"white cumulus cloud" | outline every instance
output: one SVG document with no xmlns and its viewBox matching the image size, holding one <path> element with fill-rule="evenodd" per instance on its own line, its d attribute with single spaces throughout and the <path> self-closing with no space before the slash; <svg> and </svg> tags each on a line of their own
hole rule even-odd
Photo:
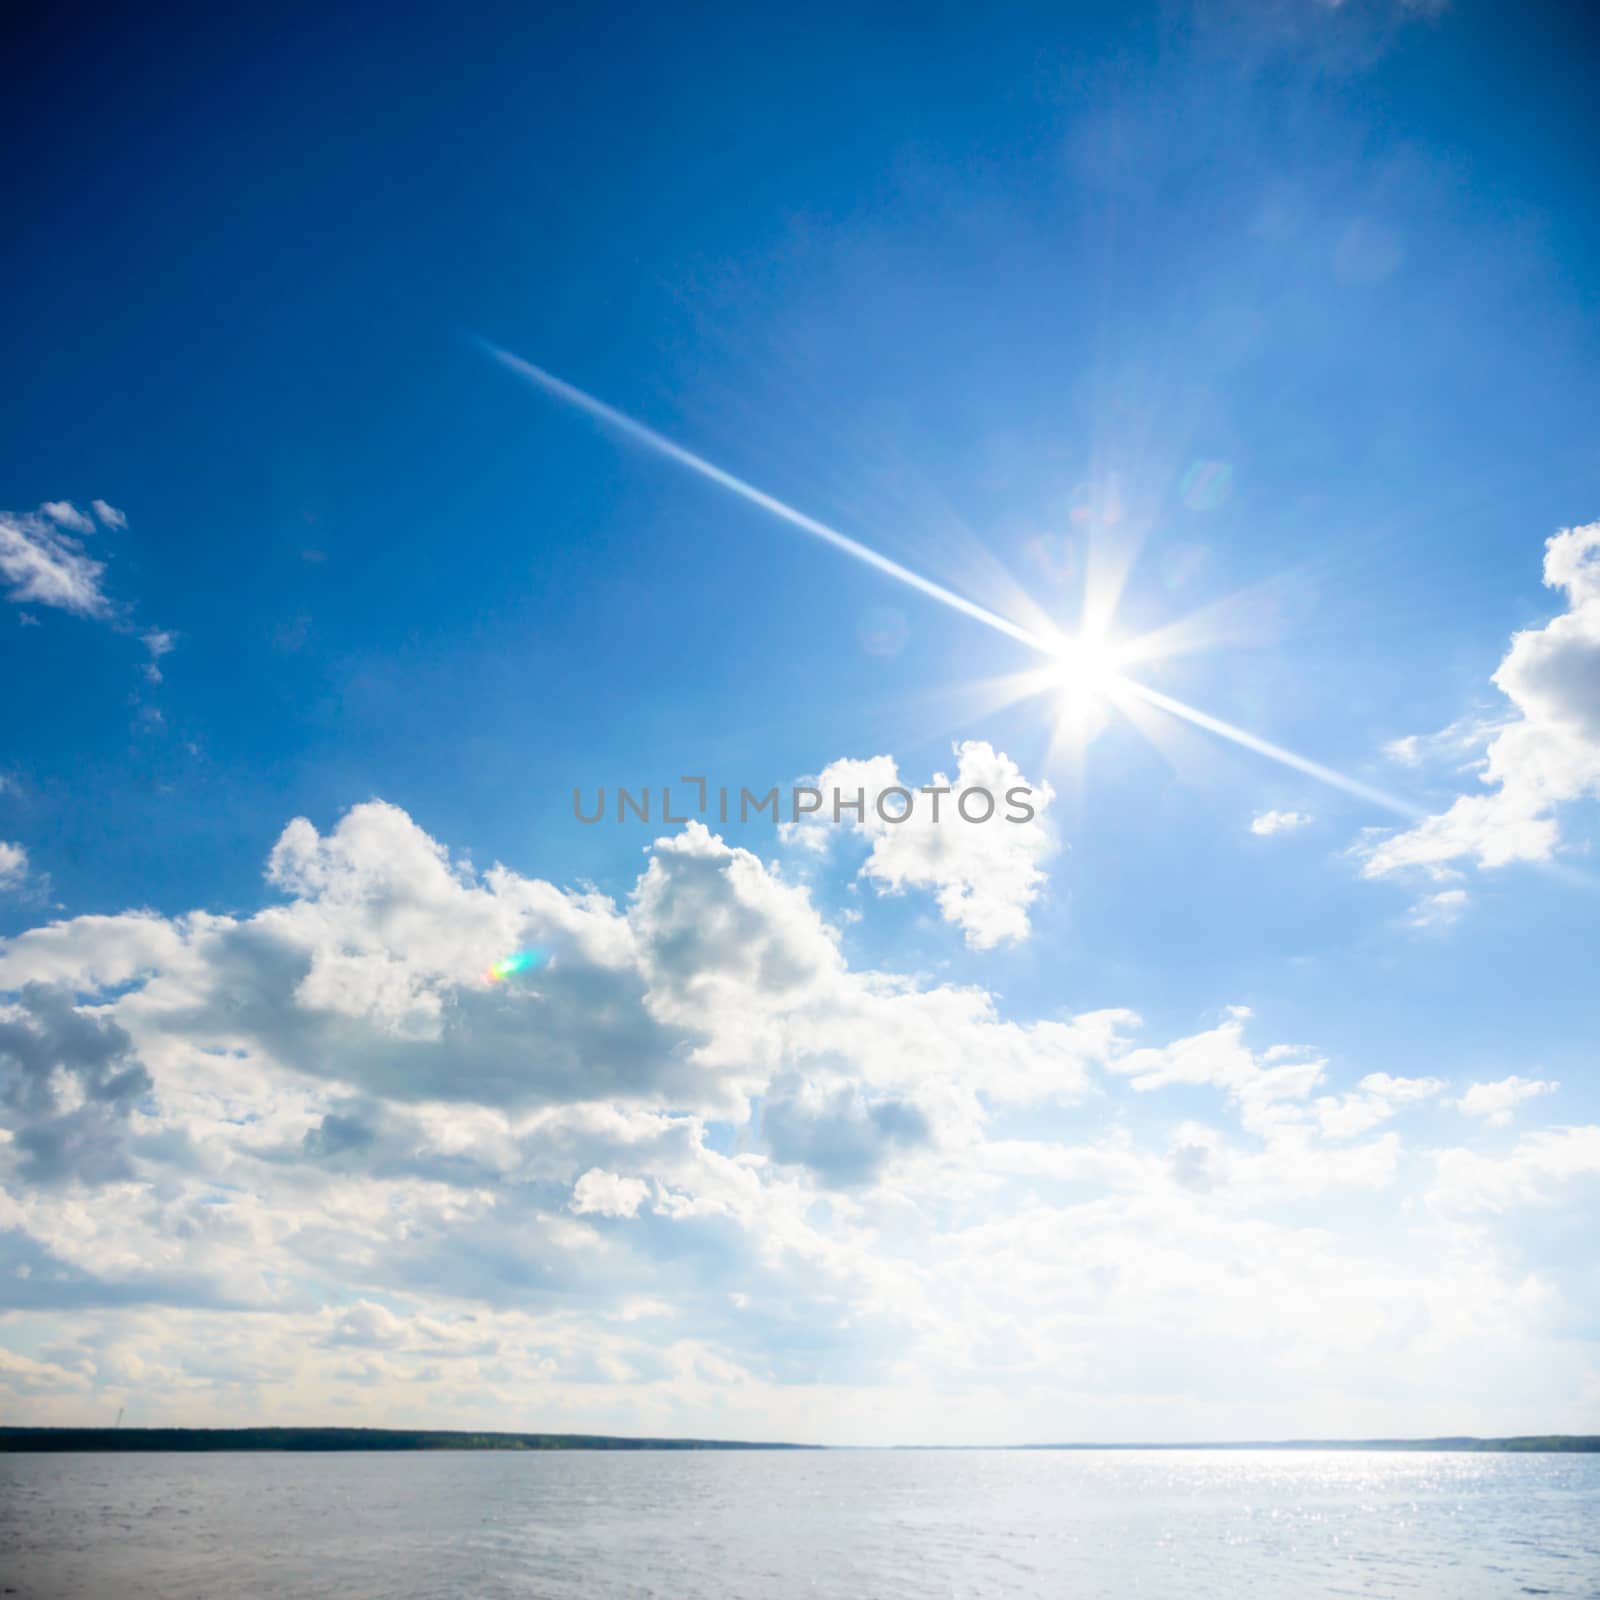
<svg viewBox="0 0 1600 1600">
<path fill-rule="evenodd" d="M 850 827 L 872 841 L 861 875 L 889 894 L 916 887 L 933 890 L 943 918 L 961 929 L 969 948 L 984 949 L 1025 939 L 1030 931 L 1029 910 L 1047 883 L 1043 865 L 1056 845 L 1043 819 L 1055 794 L 1048 782 L 1030 783 L 1013 760 L 980 740 L 958 744 L 956 777 L 938 773 L 921 785 L 901 775 L 892 756 L 837 761 L 824 768 L 816 783 L 830 811 L 837 793 L 849 801 L 862 797 L 861 814 L 840 808 Z M 833 825 L 831 818 L 801 825 L 812 841 L 823 838 L 822 830 Z M 1021 789 L 1027 793 L 1011 804 L 1006 797 Z"/>
<path fill-rule="evenodd" d="M 570 1207 L 575 1213 L 621 1218 L 633 1217 L 650 1194 L 649 1185 L 641 1180 L 622 1176 L 594 1167 L 581 1176 L 574 1186 Z"/>
<path fill-rule="evenodd" d="M 1562 805 L 1600 792 L 1600 524 L 1565 529 L 1547 540 L 1543 582 L 1567 595 L 1568 609 L 1543 626 L 1517 632 L 1492 681 L 1511 703 L 1516 715 L 1492 727 L 1479 769 L 1479 790 L 1460 795 L 1447 809 L 1402 832 L 1364 844 L 1364 874 L 1373 878 L 1413 868 L 1444 877 L 1465 861 L 1484 868 L 1551 859 L 1561 843 L 1559 813 Z M 1401 740 L 1398 753 L 1413 758 L 1422 746 Z"/>
<path fill-rule="evenodd" d="M 1464 1114 L 1485 1119 L 1491 1126 L 1508 1126 L 1517 1108 L 1530 1100 L 1556 1091 L 1560 1085 L 1553 1081 L 1529 1079 L 1514 1074 L 1498 1081 L 1472 1084 L 1454 1104 Z"/>
<path fill-rule="evenodd" d="M 1551 1204 L 1577 1183 L 1600 1176 L 1600 1125 L 1540 1130 L 1523 1136 L 1507 1155 L 1491 1155 L 1459 1148 L 1435 1153 L 1435 1180 L 1428 1202 L 1444 1214 L 1499 1214 L 1525 1207 Z"/>
<path fill-rule="evenodd" d="M 0 1403 L 9 1421 L 75 1421 L 136 1401 L 171 1422 L 218 1423 L 253 1407 L 395 1425 L 493 1426 L 513 1412 L 579 1431 L 940 1442 L 1068 1434 L 1089 1414 L 1109 1433 L 1330 1432 L 1359 1404 L 1412 1432 L 1435 1431 L 1486 1359 L 1509 1376 L 1481 1430 L 1509 1432 L 1532 1393 L 1515 1375 L 1576 1384 L 1574 1342 L 1546 1317 L 1551 1297 L 1593 1293 L 1578 1269 L 1497 1249 L 1493 1232 L 1514 1205 L 1565 1194 L 1600 1168 L 1591 1129 L 1541 1129 L 1505 1158 L 1469 1149 L 1408 1153 L 1402 1129 L 1441 1089 L 1438 1079 L 1353 1072 L 1309 1049 L 1254 1041 L 1243 1009 L 1183 1038 L 1152 1035 L 1126 1007 L 1020 1018 L 986 988 L 852 966 L 806 889 L 697 824 L 653 844 L 638 880 L 618 897 L 465 861 L 397 808 L 371 801 L 324 829 L 296 819 L 269 854 L 267 902 L 251 915 L 129 913 L 58 920 L 0 943 Z M 492 982 L 484 969 L 513 950 L 529 953 L 522 971 Z"/>
</svg>

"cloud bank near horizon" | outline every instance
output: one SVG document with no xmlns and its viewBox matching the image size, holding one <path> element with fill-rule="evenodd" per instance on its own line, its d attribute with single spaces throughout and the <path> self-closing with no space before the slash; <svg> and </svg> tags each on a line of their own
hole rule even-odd
<svg viewBox="0 0 1600 1600">
<path fill-rule="evenodd" d="M 1476 1429 L 1489 1433 L 1557 1419 L 1555 1397 L 1600 1390 L 1572 1320 L 1584 1292 L 1565 1256 L 1512 1228 L 1518 1214 L 1573 1215 L 1600 1175 L 1600 1128 L 1506 1129 L 1546 1089 L 1369 1072 L 1298 1045 L 1254 1043 L 1261 1024 L 1237 1006 L 1184 1036 L 1154 1042 L 1125 1006 L 1019 1020 L 986 988 L 854 966 L 803 884 L 696 823 L 658 841 L 623 898 L 466 863 L 394 805 L 355 806 L 327 834 L 296 818 L 267 857 L 271 901 L 253 915 L 84 915 L 32 929 L 0 946 L 0 1384 L 18 1421 L 97 1420 L 128 1404 L 130 1421 L 357 1420 L 876 1441 Z M 490 984 L 485 968 L 518 949 L 539 952 L 523 974 Z"/>
</svg>

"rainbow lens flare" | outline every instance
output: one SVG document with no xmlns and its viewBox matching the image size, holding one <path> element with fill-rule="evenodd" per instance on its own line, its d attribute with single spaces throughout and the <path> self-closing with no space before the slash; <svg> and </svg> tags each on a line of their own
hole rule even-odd
<svg viewBox="0 0 1600 1600">
<path fill-rule="evenodd" d="M 515 975 L 542 965 L 547 960 L 544 952 L 534 948 L 526 948 L 518 951 L 491 964 L 485 971 L 485 978 L 489 983 L 501 982 Z"/>
<path fill-rule="evenodd" d="M 1231 463 L 1215 460 L 1202 460 L 1192 463 L 1180 481 L 1180 491 L 1184 506 L 1193 511 L 1210 511 L 1218 509 L 1229 499 L 1232 488 L 1233 469 Z"/>
<path fill-rule="evenodd" d="M 858 623 L 858 636 L 863 649 L 873 656 L 891 657 L 898 655 L 910 638 L 910 625 L 904 613 L 895 607 L 875 607 L 865 612 Z"/>
</svg>

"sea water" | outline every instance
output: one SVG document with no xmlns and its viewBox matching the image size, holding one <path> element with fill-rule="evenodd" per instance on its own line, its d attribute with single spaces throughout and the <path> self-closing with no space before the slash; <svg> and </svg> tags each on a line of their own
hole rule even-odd
<svg viewBox="0 0 1600 1600">
<path fill-rule="evenodd" d="M 613 1597 L 840 1597 L 1173 1597 L 1177 1600 L 1326 1596 L 1425 1596 L 1453 1600 L 1529 1595 L 1600 1597 L 1600 1456 L 1314 1451 L 661 1452 L 0 1455 L 0 1589 L 24 1600 L 240 1600 L 259 1596 L 598 1599 Z"/>
</svg>

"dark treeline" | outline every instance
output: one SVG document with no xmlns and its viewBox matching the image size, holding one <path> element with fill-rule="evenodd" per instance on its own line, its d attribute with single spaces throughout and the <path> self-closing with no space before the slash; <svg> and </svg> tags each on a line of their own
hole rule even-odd
<svg viewBox="0 0 1600 1600">
<path fill-rule="evenodd" d="M 228 1428 L 40 1428 L 0 1426 L 0 1451 L 173 1451 L 177 1452 L 214 1451 L 619 1450 L 696 1450 L 795 1449 L 807 1447 L 710 1440 L 633 1438 L 599 1435 L 295 1427 Z"/>
</svg>

